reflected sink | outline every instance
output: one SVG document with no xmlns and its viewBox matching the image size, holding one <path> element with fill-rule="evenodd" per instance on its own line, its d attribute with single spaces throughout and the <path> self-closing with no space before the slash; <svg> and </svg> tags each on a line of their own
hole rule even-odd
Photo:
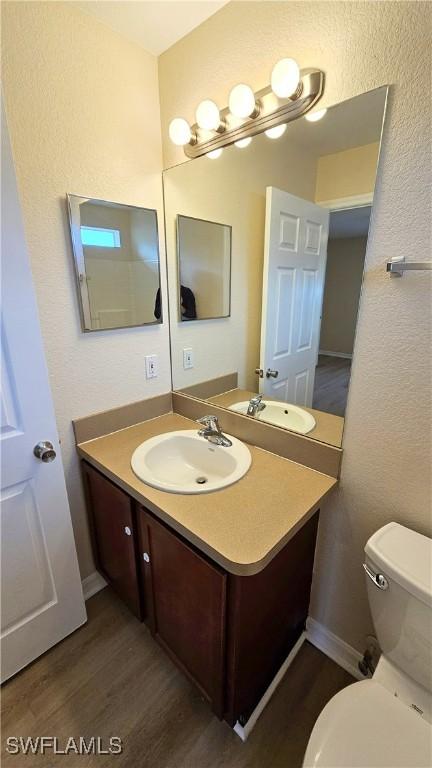
<svg viewBox="0 0 432 768">
<path fill-rule="evenodd" d="M 303 434 L 309 433 L 316 425 L 315 418 L 307 411 L 298 406 L 283 402 L 268 400 L 261 400 L 266 407 L 255 415 L 256 419 Z M 229 406 L 229 409 L 239 413 L 246 414 L 249 405 L 249 401 L 242 401 Z"/>
<path fill-rule="evenodd" d="M 218 490 L 233 484 L 246 474 L 251 464 L 252 458 L 248 447 L 232 436 L 228 436 L 232 442 L 232 447 L 223 447 L 210 443 L 195 430 L 181 430 L 167 433 L 150 438 L 137 447 L 132 456 L 131 466 L 135 474 L 145 483 L 155 488 L 168 492 L 186 494 L 200 494 Z"/>
</svg>

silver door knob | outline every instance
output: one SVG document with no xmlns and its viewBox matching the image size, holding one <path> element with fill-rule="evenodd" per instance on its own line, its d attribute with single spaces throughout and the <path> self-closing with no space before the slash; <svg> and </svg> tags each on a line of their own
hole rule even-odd
<svg viewBox="0 0 432 768">
<path fill-rule="evenodd" d="M 259 368 L 256 368 L 255 370 L 255 374 L 256 374 L 261 378 L 263 378 L 264 373 L 263 369 Z"/>
<path fill-rule="evenodd" d="M 40 441 L 34 448 L 33 452 L 36 457 L 46 463 L 52 462 L 56 457 L 56 452 L 54 449 L 53 444 L 49 441 Z"/>
<path fill-rule="evenodd" d="M 279 373 L 277 370 L 272 370 L 268 368 L 266 372 L 266 378 L 277 378 Z"/>
</svg>

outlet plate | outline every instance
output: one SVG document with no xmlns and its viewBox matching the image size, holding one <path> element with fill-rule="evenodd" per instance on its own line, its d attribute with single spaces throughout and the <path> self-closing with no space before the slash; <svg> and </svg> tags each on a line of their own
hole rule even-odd
<svg viewBox="0 0 432 768">
<path fill-rule="evenodd" d="M 193 352 L 192 348 L 184 348 L 183 351 L 183 366 L 184 370 L 190 369 L 194 367 L 193 356 Z"/>
<path fill-rule="evenodd" d="M 146 379 L 154 378 L 158 377 L 159 370 L 158 369 L 158 355 L 148 355 L 145 357 L 146 373 Z"/>
</svg>

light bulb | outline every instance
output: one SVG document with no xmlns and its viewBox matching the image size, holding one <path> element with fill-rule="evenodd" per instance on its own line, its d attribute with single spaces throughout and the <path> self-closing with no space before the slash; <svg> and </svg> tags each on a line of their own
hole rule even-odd
<svg viewBox="0 0 432 768">
<path fill-rule="evenodd" d="M 223 149 L 222 148 L 218 148 L 207 153 L 206 156 L 211 159 L 216 159 L 220 157 L 223 151 Z"/>
<path fill-rule="evenodd" d="M 286 123 L 272 128 L 265 131 L 266 136 L 270 138 L 271 139 L 276 139 L 280 137 L 285 133 L 287 127 Z"/>
<path fill-rule="evenodd" d="M 217 130 L 220 125 L 220 113 L 218 107 L 214 101 L 207 99 L 200 103 L 196 111 L 196 121 L 199 127 L 204 130 Z"/>
<path fill-rule="evenodd" d="M 248 146 L 249 146 L 252 141 L 252 137 L 246 137 L 246 138 L 238 140 L 239 141 L 234 142 L 235 146 L 239 148 L 244 148 Z"/>
<path fill-rule="evenodd" d="M 322 119 L 325 115 L 327 111 L 326 107 L 323 109 L 315 112 L 309 113 L 305 115 L 305 119 L 310 122 L 316 122 Z"/>
<path fill-rule="evenodd" d="M 230 91 L 229 98 L 229 109 L 233 116 L 240 118 L 246 118 L 252 116 L 256 110 L 256 105 L 255 94 L 250 86 L 243 84 L 238 84 Z"/>
<path fill-rule="evenodd" d="M 296 93 L 300 80 L 300 71 L 297 62 L 291 58 L 284 58 L 277 63 L 272 70 L 271 79 L 271 88 L 276 95 L 281 98 L 287 98 Z"/>
<path fill-rule="evenodd" d="M 169 128 L 169 135 L 171 140 L 175 145 L 179 146 L 183 146 L 187 144 L 191 141 L 192 137 L 192 132 L 188 122 L 182 118 L 176 118 L 171 121 Z"/>
</svg>

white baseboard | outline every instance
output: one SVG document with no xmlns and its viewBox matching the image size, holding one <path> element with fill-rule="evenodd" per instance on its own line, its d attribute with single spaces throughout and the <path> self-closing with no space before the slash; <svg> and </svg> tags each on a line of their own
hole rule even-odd
<svg viewBox="0 0 432 768">
<path fill-rule="evenodd" d="M 358 663 L 362 658 L 362 654 L 334 634 L 323 625 L 309 616 L 306 625 L 306 639 L 354 677 L 359 680 L 364 680 L 365 678 L 358 668 Z"/>
<path fill-rule="evenodd" d="M 337 357 L 345 359 L 352 359 L 352 353 L 334 352 L 336 351 L 321 350 L 320 348 L 319 353 L 319 355 L 329 356 L 333 357 Z"/>
<path fill-rule="evenodd" d="M 82 580 L 82 588 L 85 602 L 91 597 L 104 588 L 107 584 L 99 572 L 95 571 L 86 578 Z"/>
<path fill-rule="evenodd" d="M 252 730 L 261 714 L 283 678 L 288 668 L 297 654 L 306 638 L 306 633 L 303 632 L 285 660 L 262 697 L 249 718 L 246 724 L 243 726 L 237 721 L 233 729 L 243 742 L 245 742 Z"/>
</svg>

